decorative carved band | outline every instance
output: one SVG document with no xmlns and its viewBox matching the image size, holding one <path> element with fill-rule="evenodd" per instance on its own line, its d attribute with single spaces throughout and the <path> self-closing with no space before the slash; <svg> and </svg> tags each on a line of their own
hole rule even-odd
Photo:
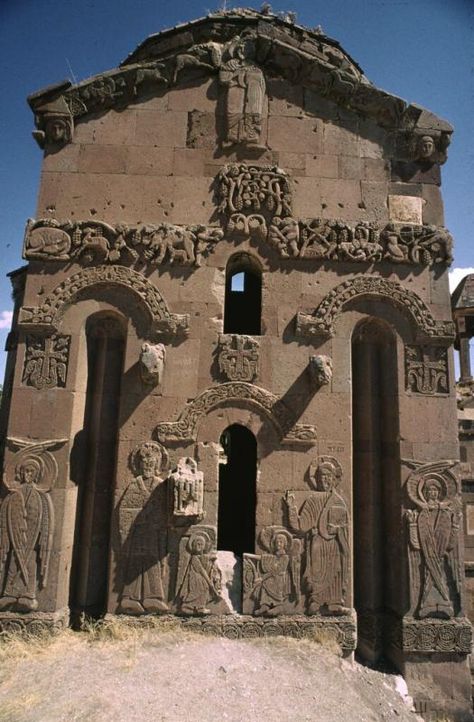
<svg viewBox="0 0 474 722">
<path fill-rule="evenodd" d="M 197 435 L 197 429 L 203 417 L 213 409 L 223 405 L 229 406 L 243 404 L 254 408 L 265 416 L 273 425 L 279 437 L 283 443 L 294 443 L 312 445 L 316 439 L 316 431 L 314 426 L 302 424 L 297 424 L 293 413 L 281 400 L 265 389 L 246 382 L 229 382 L 206 390 L 200 394 L 184 408 L 177 421 L 173 422 L 163 422 L 157 425 L 155 432 L 158 439 L 163 443 L 178 442 L 182 444 L 194 441 Z"/>
<path fill-rule="evenodd" d="M 153 266 L 168 264 L 192 266 L 200 266 L 203 254 L 209 253 L 217 242 L 223 238 L 223 231 L 219 228 L 201 225 L 179 226 L 167 223 L 130 227 L 122 223 L 112 226 L 102 221 L 67 221 L 62 223 L 54 219 L 28 219 L 24 240 L 23 257 L 28 260 L 75 262 L 83 264 L 120 263 L 137 263 Z"/>
<path fill-rule="evenodd" d="M 100 266 L 82 270 L 66 279 L 54 289 L 38 307 L 22 307 L 19 316 L 19 326 L 34 328 L 41 328 L 52 332 L 58 330 L 64 310 L 75 301 L 85 289 L 98 285 L 119 286 L 130 291 L 150 318 L 150 333 L 176 333 L 187 330 L 189 322 L 189 316 L 170 313 L 165 301 L 157 288 L 140 273 L 122 266 Z"/>
<path fill-rule="evenodd" d="M 438 321 L 434 319 L 427 305 L 417 294 L 402 287 L 399 283 L 374 276 L 362 276 L 344 282 L 332 290 L 321 302 L 313 314 L 297 313 L 296 334 L 309 337 L 319 335 L 332 337 L 335 332 L 334 325 L 337 318 L 343 310 L 344 306 L 352 301 L 367 298 L 384 298 L 397 306 L 408 315 L 416 327 L 418 336 L 422 338 L 437 339 L 445 341 L 454 339 L 454 324 L 450 321 Z"/>
<path fill-rule="evenodd" d="M 471 654 L 472 648 L 472 626 L 467 618 L 462 617 L 448 620 L 436 619 L 416 620 L 404 617 L 403 621 L 394 622 L 394 627 L 391 631 L 390 638 L 393 644 L 405 652 L 444 653 L 452 653 Z"/>
</svg>

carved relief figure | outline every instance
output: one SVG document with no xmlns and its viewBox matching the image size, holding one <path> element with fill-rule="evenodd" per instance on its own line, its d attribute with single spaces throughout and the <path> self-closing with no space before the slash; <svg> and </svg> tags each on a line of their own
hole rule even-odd
<svg viewBox="0 0 474 722">
<path fill-rule="evenodd" d="M 300 567 L 301 545 L 299 540 L 293 538 L 285 528 L 273 526 L 264 528 L 260 535 L 260 544 L 268 553 L 260 555 L 244 554 L 244 613 L 252 613 L 256 616 L 275 616 L 282 614 L 295 613 L 300 597 Z"/>
<path fill-rule="evenodd" d="M 166 354 L 166 349 L 163 343 L 155 344 L 144 342 L 141 349 L 140 356 L 140 372 L 143 383 L 150 385 L 157 386 L 162 384 Z"/>
<path fill-rule="evenodd" d="M 163 479 L 158 475 L 166 464 L 166 453 L 162 446 L 155 442 L 145 442 L 132 452 L 130 463 L 136 475 L 128 484 L 119 503 L 119 526 L 122 543 L 123 565 L 123 585 L 120 604 L 120 611 L 130 614 L 142 614 L 146 612 L 168 612 L 163 583 L 163 567 L 166 554 L 167 505 Z"/>
<path fill-rule="evenodd" d="M 310 474 L 315 492 L 305 501 L 299 513 L 294 503 L 294 495 L 287 492 L 285 499 L 288 511 L 289 525 L 293 532 L 305 534 L 305 566 L 303 576 L 304 585 L 308 595 L 308 614 L 342 615 L 350 611 L 344 605 L 348 579 L 349 551 L 349 514 L 345 501 L 335 488 L 340 483 L 342 472 L 340 465 L 333 457 L 321 456 L 315 474 Z"/>
<path fill-rule="evenodd" d="M 175 517 L 183 517 L 189 519 L 189 517 L 196 517 L 202 519 L 204 513 L 203 509 L 204 487 L 203 473 L 198 470 L 196 461 L 192 458 L 188 457 L 184 457 L 179 460 L 177 467 L 170 476 L 170 480 L 173 497 L 173 513 Z"/>
<path fill-rule="evenodd" d="M 176 585 L 176 604 L 179 612 L 188 615 L 206 615 L 212 613 L 212 608 L 217 605 L 227 607 L 221 595 L 221 587 L 222 575 L 217 563 L 217 554 L 215 549 L 216 533 L 214 528 L 205 526 L 195 526 L 181 539 L 180 546 L 178 573 Z"/>
<path fill-rule="evenodd" d="M 318 387 L 329 384 L 332 378 L 333 369 L 332 368 L 332 360 L 329 356 L 323 355 L 311 355 L 309 361 L 309 369 L 312 381 Z"/>
<path fill-rule="evenodd" d="M 263 72 L 253 61 L 255 57 L 255 40 L 250 38 L 244 39 L 237 37 L 228 47 L 219 71 L 219 82 L 227 88 L 226 109 L 226 141 L 232 144 L 241 142 L 258 146 L 261 138 L 262 128 L 262 119 L 265 97 L 265 78 Z"/>
<path fill-rule="evenodd" d="M 407 493 L 418 509 L 407 509 L 406 514 L 408 523 L 410 554 L 410 582 L 412 603 L 410 613 L 419 618 L 433 617 L 452 618 L 458 610 L 454 607 L 459 604 L 459 596 L 461 577 L 458 553 L 458 538 L 460 523 L 460 508 L 456 479 L 449 467 L 455 464 L 446 461 L 433 464 L 426 464 L 412 473 L 407 481 Z"/>
<path fill-rule="evenodd" d="M 39 390 L 66 386 L 66 382 L 71 336 L 56 334 L 50 337 L 37 336 L 28 336 L 26 340 L 25 353 L 25 360 L 22 381 L 28 386 L 32 386 Z"/>
<path fill-rule="evenodd" d="M 33 444 L 16 440 L 11 440 L 24 449 L 17 456 L 18 460 L 14 468 L 14 479 L 4 481 L 10 490 L 0 506 L 0 587 L 1 591 L 0 608 L 23 612 L 33 611 L 38 608 L 37 591 L 46 587 L 54 530 L 54 510 L 49 492 L 57 477 L 57 466 L 54 457 L 46 450 L 65 441 L 57 440 Z"/>
<path fill-rule="evenodd" d="M 220 334 L 219 339 L 219 349 L 218 358 L 219 370 L 231 381 L 245 381 L 250 382 L 258 375 L 259 343 L 250 336 L 234 334 Z"/>
</svg>

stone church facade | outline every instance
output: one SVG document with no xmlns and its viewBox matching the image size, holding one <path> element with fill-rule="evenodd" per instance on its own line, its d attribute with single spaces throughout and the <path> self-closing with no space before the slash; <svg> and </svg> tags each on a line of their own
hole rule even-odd
<svg viewBox="0 0 474 722">
<path fill-rule="evenodd" d="M 11 274 L 15 303 L 0 431 L 5 438 L 3 496 L 0 511 L 0 626 L 4 629 L 66 624 L 72 614 L 177 615 L 186 626 L 232 637 L 284 634 L 295 636 L 330 635 L 348 656 L 356 649 L 369 661 L 386 655 L 403 672 L 422 714 L 444 711 L 469 720 L 471 627 L 464 614 L 463 544 L 452 345 L 454 336 L 447 276 L 453 241 L 444 225 L 439 176 L 453 128 L 430 112 L 376 88 L 337 42 L 265 11 L 237 10 L 217 13 L 148 38 L 118 68 L 80 83 L 51 86 L 29 98 L 44 159 L 36 218 L 28 220 L 24 242 L 25 267 Z"/>
</svg>

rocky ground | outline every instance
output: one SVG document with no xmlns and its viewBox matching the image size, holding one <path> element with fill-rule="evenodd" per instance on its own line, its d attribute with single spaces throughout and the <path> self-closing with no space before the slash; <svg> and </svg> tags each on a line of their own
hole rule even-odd
<svg viewBox="0 0 474 722">
<path fill-rule="evenodd" d="M 181 722 L 188 720 L 207 722 L 374 722 L 384 720 L 415 722 L 421 719 L 412 711 L 410 701 L 402 697 L 406 688 L 402 677 L 377 672 L 342 659 L 330 648 L 312 641 L 279 637 L 247 640 L 233 640 L 201 636 L 178 629 L 158 630 L 137 630 L 114 626 L 77 633 L 69 630 L 53 638 L 12 639 L 0 642 L 0 722 Z"/>
</svg>

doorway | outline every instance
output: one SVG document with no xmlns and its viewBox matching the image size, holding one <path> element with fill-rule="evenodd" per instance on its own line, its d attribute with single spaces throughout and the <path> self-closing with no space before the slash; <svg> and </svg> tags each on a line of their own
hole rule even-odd
<svg viewBox="0 0 474 722">
<path fill-rule="evenodd" d="M 221 436 L 220 442 L 227 457 L 227 464 L 220 464 L 219 471 L 218 536 L 218 549 L 232 552 L 237 555 L 255 552 L 256 477 L 257 471 L 257 443 L 254 435 L 246 428 L 238 424 L 233 424 L 226 429 Z"/>
</svg>

